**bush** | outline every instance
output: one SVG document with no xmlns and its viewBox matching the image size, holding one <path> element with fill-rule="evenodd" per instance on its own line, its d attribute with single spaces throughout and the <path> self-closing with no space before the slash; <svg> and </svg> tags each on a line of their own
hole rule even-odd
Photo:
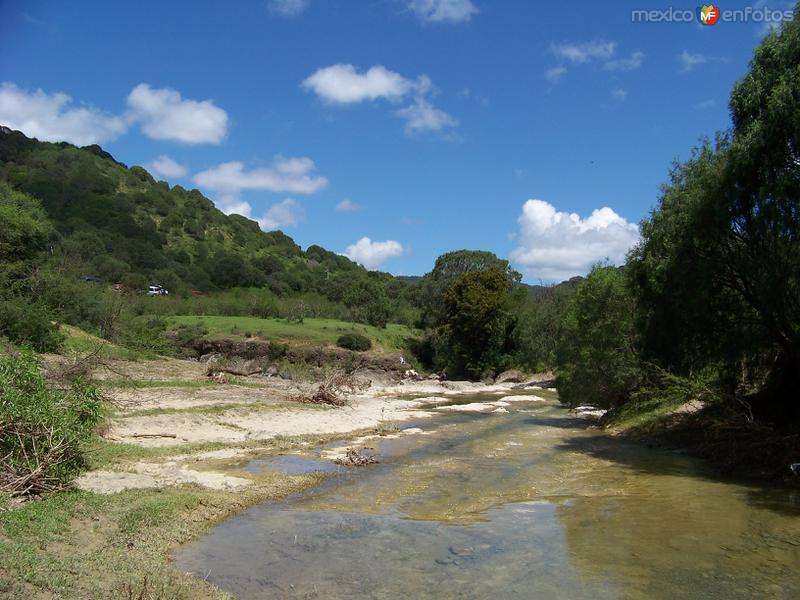
<svg viewBox="0 0 800 600">
<path fill-rule="evenodd" d="M 337 346 L 354 351 L 364 351 L 369 350 L 372 346 L 371 340 L 363 335 L 355 333 L 351 333 L 340 336 L 337 341 Z"/>
<path fill-rule="evenodd" d="M 0 461 L 0 491 L 14 495 L 37 494 L 62 488 L 85 467 L 85 450 L 103 416 L 102 398 L 95 387 L 79 379 L 73 382 L 65 389 L 50 386 L 42 375 L 37 357 L 33 351 L 26 348 L 19 352 L 13 351 L 0 357 Z"/>
<path fill-rule="evenodd" d="M 9 300 L 0 302 L 0 337 L 5 337 L 13 343 L 20 345 L 28 345 L 39 352 L 57 352 L 63 344 L 65 337 L 60 331 L 58 325 L 51 322 L 49 313 L 43 308 L 26 300 Z"/>
<path fill-rule="evenodd" d="M 125 347 L 149 355 L 170 355 L 173 349 L 166 336 L 166 323 L 159 319 L 148 319 L 141 317 L 137 317 L 122 322 L 119 328 L 119 332 L 115 337 L 115 341 Z"/>
</svg>

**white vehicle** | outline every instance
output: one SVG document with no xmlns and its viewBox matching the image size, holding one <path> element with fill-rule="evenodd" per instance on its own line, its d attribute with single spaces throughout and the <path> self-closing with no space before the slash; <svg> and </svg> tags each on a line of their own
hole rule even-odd
<svg viewBox="0 0 800 600">
<path fill-rule="evenodd" d="M 147 291 L 147 296 L 155 296 L 168 295 L 169 291 L 164 288 L 163 286 L 159 285 L 150 285 Z"/>
</svg>

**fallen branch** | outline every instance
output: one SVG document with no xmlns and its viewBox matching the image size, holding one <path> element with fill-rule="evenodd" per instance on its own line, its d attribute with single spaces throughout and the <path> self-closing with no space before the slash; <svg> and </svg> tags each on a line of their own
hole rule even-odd
<svg viewBox="0 0 800 600">
<path fill-rule="evenodd" d="M 299 394 L 292 397 L 291 399 L 299 402 L 341 407 L 349 405 L 349 400 L 346 394 L 352 394 L 363 390 L 369 387 L 370 382 L 358 382 L 352 374 L 343 372 L 336 372 L 329 376 L 321 383 L 313 394 Z"/>
<path fill-rule="evenodd" d="M 168 438 L 178 438 L 177 434 L 173 433 L 133 433 L 128 437 L 139 438 L 157 438 L 161 437 Z"/>
</svg>

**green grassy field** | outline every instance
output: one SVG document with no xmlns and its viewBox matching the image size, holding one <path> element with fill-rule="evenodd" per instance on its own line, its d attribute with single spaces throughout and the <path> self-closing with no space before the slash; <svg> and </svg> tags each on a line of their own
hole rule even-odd
<svg viewBox="0 0 800 600">
<path fill-rule="evenodd" d="M 88 333 L 74 326 L 61 324 L 60 329 L 66 336 L 63 348 L 63 353 L 85 354 L 98 351 L 103 358 L 125 360 L 144 360 L 157 358 L 157 354 L 143 352 L 119 346 L 101 338 Z"/>
<path fill-rule="evenodd" d="M 208 331 L 209 339 L 245 339 L 249 337 L 286 342 L 317 344 L 335 344 L 339 336 L 348 333 L 358 333 L 366 336 L 372 340 L 374 349 L 388 351 L 403 351 L 407 346 L 407 339 L 418 337 L 418 332 L 404 325 L 388 324 L 385 330 L 363 324 L 351 323 L 334 319 L 306 318 L 303 323 L 296 323 L 281 319 L 263 319 L 252 317 L 224 316 L 176 316 L 167 318 L 169 325 L 203 325 Z"/>
</svg>

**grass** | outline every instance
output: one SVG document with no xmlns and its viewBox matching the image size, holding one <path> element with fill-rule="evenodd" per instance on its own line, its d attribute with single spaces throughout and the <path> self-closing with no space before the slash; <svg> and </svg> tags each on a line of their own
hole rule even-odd
<svg viewBox="0 0 800 600">
<path fill-rule="evenodd" d="M 247 332 L 253 337 L 284 342 L 297 342 L 313 344 L 325 343 L 334 345 L 339 336 L 348 333 L 357 333 L 367 336 L 378 349 L 386 351 L 403 351 L 407 346 L 407 340 L 418 336 L 418 332 L 404 325 L 389 324 L 383 329 L 363 324 L 353 323 L 332 319 L 306 318 L 302 324 L 276 318 L 264 319 L 252 317 L 220 316 L 191 316 L 168 317 L 169 325 L 203 325 L 208 331 L 208 339 L 246 339 Z"/>
<path fill-rule="evenodd" d="M 242 412 L 254 413 L 259 412 L 295 410 L 330 410 L 330 406 L 310 404 L 301 405 L 296 402 L 287 401 L 266 403 L 248 402 L 237 402 L 210 404 L 180 408 L 155 408 L 129 411 L 119 414 L 117 418 L 123 419 L 133 417 L 138 417 L 177 414 L 190 414 L 221 415 L 229 411 L 236 410 Z"/>
<path fill-rule="evenodd" d="M 216 385 L 213 381 L 209 380 L 196 379 L 192 380 L 152 380 L 130 379 L 110 379 L 101 381 L 102 387 L 109 388 L 135 389 L 164 388 L 193 388 L 210 387 Z"/>
<path fill-rule="evenodd" d="M 318 475 L 291 476 L 279 474 L 264 474 L 255 484 L 235 493 L 204 490 L 191 485 L 157 490 L 131 490 L 105 496 L 79 491 L 57 493 L 0 514 L 0 598 L 38 598 L 83 599 L 126 598 L 129 587 L 137 598 L 147 579 L 147 587 L 141 598 L 146 600 L 165 599 L 186 600 L 221 599 L 230 597 L 206 583 L 178 571 L 169 560 L 169 554 L 178 545 L 200 534 L 216 522 L 257 502 L 281 498 L 315 484 L 321 479 Z"/>
<path fill-rule="evenodd" d="M 610 411 L 604 418 L 604 424 L 606 428 L 619 432 L 629 432 L 637 434 L 646 434 L 661 430 L 671 418 L 674 410 L 686 402 L 686 398 L 671 399 L 663 398 L 654 398 L 646 401 L 632 401 Z"/>
<path fill-rule="evenodd" d="M 106 340 L 88 333 L 75 326 L 60 324 L 60 331 L 66 335 L 62 354 L 87 354 L 93 352 L 99 347 L 101 348 L 100 354 L 102 358 L 133 361 L 154 359 L 159 357 L 155 354 L 138 351 L 116 345 Z"/>
</svg>

